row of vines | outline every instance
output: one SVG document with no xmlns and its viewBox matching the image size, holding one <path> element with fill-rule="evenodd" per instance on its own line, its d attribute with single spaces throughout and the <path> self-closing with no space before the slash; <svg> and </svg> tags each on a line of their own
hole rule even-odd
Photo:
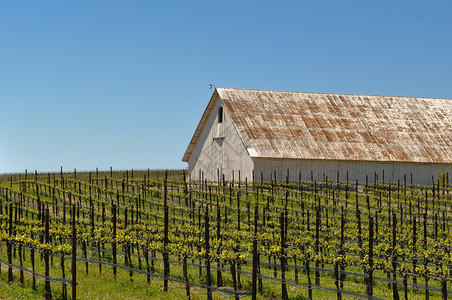
<svg viewBox="0 0 452 300">
<path fill-rule="evenodd" d="M 19 272 L 21 283 L 26 273 L 33 277 L 33 289 L 37 278 L 46 281 L 46 298 L 52 298 L 49 281 L 61 284 L 61 296 L 68 299 L 68 286 L 75 299 L 76 279 L 74 264 L 85 264 L 85 274 L 92 272 L 127 272 L 132 281 L 135 275 L 161 279 L 163 290 L 167 292 L 169 283 L 184 289 L 187 297 L 204 292 L 209 300 L 215 294 L 238 298 L 251 295 L 254 299 L 258 294 L 286 299 L 303 295 L 311 300 L 318 290 L 340 299 L 345 297 L 373 299 L 428 298 L 433 297 L 445 299 L 450 292 L 447 285 L 452 279 L 451 231 L 452 217 L 452 191 L 447 173 L 430 186 L 415 186 L 406 183 L 377 181 L 370 183 L 332 181 L 236 182 L 198 182 L 170 179 L 166 176 L 152 178 L 144 173 L 141 178 L 131 176 L 113 177 L 113 172 L 102 177 L 83 176 L 67 178 L 63 175 L 10 178 L 0 186 L 0 263 L 8 269 L 8 281 L 14 280 L 13 268 Z"/>
</svg>

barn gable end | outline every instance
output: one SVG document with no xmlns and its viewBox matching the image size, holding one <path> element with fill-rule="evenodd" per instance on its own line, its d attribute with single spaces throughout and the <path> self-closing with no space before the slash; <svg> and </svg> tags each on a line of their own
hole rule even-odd
<svg viewBox="0 0 452 300">
<path fill-rule="evenodd" d="M 252 177 L 253 161 L 244 145 L 232 120 L 229 113 L 222 100 L 217 93 L 214 93 L 203 116 L 195 134 L 182 160 L 188 162 L 189 168 L 189 173 L 192 180 L 219 180 L 227 173 L 227 180 L 244 180 Z"/>
</svg>

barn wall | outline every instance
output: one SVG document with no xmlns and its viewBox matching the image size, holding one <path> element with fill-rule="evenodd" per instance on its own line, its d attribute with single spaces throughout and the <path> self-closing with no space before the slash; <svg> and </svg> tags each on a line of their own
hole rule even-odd
<svg viewBox="0 0 452 300">
<path fill-rule="evenodd" d="M 209 116 L 198 141 L 188 161 L 191 180 L 196 180 L 205 179 L 217 182 L 219 173 L 221 180 L 223 173 L 226 180 L 238 179 L 240 169 L 240 179 L 244 180 L 252 177 L 253 161 L 248 154 L 244 145 L 238 134 L 237 130 L 232 122 L 226 109 L 224 107 L 224 119 L 222 123 L 218 124 L 218 110 L 222 103 L 221 99 L 217 97 L 215 104 Z"/>
<path fill-rule="evenodd" d="M 302 176 L 302 180 L 311 180 L 311 170 L 313 180 L 322 181 L 326 176 L 330 180 L 337 180 L 337 172 L 339 172 L 339 180 L 345 181 L 348 173 L 349 181 L 356 181 L 365 182 L 367 174 L 369 182 L 374 182 L 376 172 L 378 180 L 382 180 L 384 175 L 384 180 L 387 181 L 397 182 L 397 180 L 404 181 L 404 176 L 406 175 L 407 184 L 411 182 L 411 173 L 414 184 L 429 185 L 432 183 L 432 175 L 437 181 L 439 172 L 449 172 L 449 178 L 452 178 L 452 165 L 442 164 L 401 163 L 374 162 L 334 161 L 308 160 L 297 160 L 265 159 L 255 159 L 255 180 L 261 180 L 261 175 L 265 182 L 275 178 L 275 170 L 276 172 L 276 180 L 285 180 L 288 168 L 290 180 L 298 180 L 300 171 Z"/>
</svg>

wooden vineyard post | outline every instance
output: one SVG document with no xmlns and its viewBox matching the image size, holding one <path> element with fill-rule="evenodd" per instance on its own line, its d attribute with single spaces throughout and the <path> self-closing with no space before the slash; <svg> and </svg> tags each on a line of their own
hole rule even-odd
<svg viewBox="0 0 452 300">
<path fill-rule="evenodd" d="M 316 228 L 315 247 L 315 254 L 318 255 L 319 251 L 319 247 L 320 221 L 320 207 L 317 207 L 316 212 Z M 316 268 L 315 273 L 315 283 L 316 285 L 320 285 L 320 278 L 319 263 L 316 259 L 315 268 Z"/>
<path fill-rule="evenodd" d="M 240 217 L 241 213 L 240 208 L 240 198 L 241 192 L 240 189 L 237 193 L 237 230 L 240 231 Z M 240 259 L 237 259 L 237 284 L 239 291 L 242 287 L 241 282 L 241 274 L 240 276 L 241 270 L 241 264 Z M 240 244 L 238 244 L 238 247 L 233 251 L 237 253 L 239 252 Z M 239 171 L 239 175 L 240 177 L 240 173 Z M 240 187 L 240 182 L 239 185 Z"/>
<path fill-rule="evenodd" d="M 423 245 L 425 249 L 427 246 L 427 213 L 424 213 L 423 218 L 423 230 L 424 234 L 423 235 Z M 429 298 L 429 280 L 428 276 L 424 276 L 425 282 L 425 286 L 426 286 L 425 290 L 426 296 L 426 300 L 430 299 Z M 425 268 L 428 264 L 428 260 L 426 258 L 424 261 L 424 266 Z"/>
<path fill-rule="evenodd" d="M 60 264 L 62 272 L 62 278 L 65 279 L 66 279 L 65 270 L 64 262 L 65 260 L 65 255 L 63 254 L 61 254 L 60 259 Z M 63 300 L 67 300 L 67 286 L 66 282 L 63 282 L 62 285 L 62 296 Z"/>
<path fill-rule="evenodd" d="M 24 254 L 21 252 L 23 252 L 22 247 L 22 243 L 19 243 L 18 248 L 20 263 L 20 268 L 21 266 L 20 273 L 20 284 L 23 285 L 24 285 L 24 279 L 23 262 L 23 258 Z"/>
<path fill-rule="evenodd" d="M 312 286 L 310 272 L 310 264 L 309 257 L 306 261 L 305 266 L 308 282 L 308 296 L 309 300 L 312 300 Z"/>
<path fill-rule="evenodd" d="M 255 237 L 253 240 L 253 256 L 252 275 L 252 300 L 256 300 L 257 298 L 257 266 L 258 262 L 257 255 L 258 255 L 257 250 L 257 241 Z"/>
<path fill-rule="evenodd" d="M 417 249 L 416 248 L 417 237 L 416 226 L 417 222 L 416 217 L 413 217 L 412 238 L 413 251 L 416 252 Z M 415 271 L 417 266 L 417 258 L 415 257 L 413 257 L 412 263 L 414 272 L 415 274 L 413 274 L 413 279 L 414 291 L 417 292 L 417 277 Z"/>
<path fill-rule="evenodd" d="M 88 266 L 89 268 L 87 257 L 87 240 L 84 238 L 82 241 L 82 245 L 83 257 L 85 260 L 85 274 L 88 275 Z"/>
<path fill-rule="evenodd" d="M 345 206 L 347 209 L 348 205 L 348 200 L 349 196 L 348 192 L 349 180 L 348 171 L 346 171 L 346 179 L 345 194 Z"/>
<path fill-rule="evenodd" d="M 366 203 L 368 212 L 370 215 L 371 210 L 370 206 L 370 202 L 369 195 L 366 195 Z"/>
<path fill-rule="evenodd" d="M 441 292 L 442 300 L 447 300 L 447 281 L 445 277 L 444 278 L 444 274 L 443 277 L 442 277 L 440 282 L 441 284 Z"/>
<path fill-rule="evenodd" d="M 397 256 L 394 252 L 392 255 L 393 280 L 392 288 L 393 292 L 393 299 L 398 300 L 399 298 L 398 290 L 396 281 L 397 277 L 396 279 Z M 392 247 L 393 251 L 395 251 L 396 245 L 396 221 L 397 223 L 396 217 L 396 213 L 393 213 L 392 218 L 393 218 L 392 227 Z"/>
<path fill-rule="evenodd" d="M 335 284 L 337 292 L 337 300 L 341 300 L 342 299 L 340 289 L 339 270 L 339 262 L 337 258 L 334 264 L 334 270 Z M 342 211 L 341 226 L 340 233 L 341 231 L 340 240 L 340 244 L 339 255 L 342 255 L 342 251 L 343 237 L 343 209 Z M 334 196 L 334 191 L 333 194 Z"/>
<path fill-rule="evenodd" d="M 66 224 L 66 201 L 63 201 L 63 224 Z M 69 200 L 70 202 L 70 199 Z"/>
<path fill-rule="evenodd" d="M 72 266 L 71 264 L 72 272 L 72 300 L 76 300 L 76 287 L 77 283 L 76 272 L 76 263 L 77 257 L 76 253 L 77 249 L 76 244 L 77 234 L 75 220 L 75 216 L 76 208 L 74 203 L 72 206 Z"/>
<path fill-rule="evenodd" d="M 368 276 L 367 281 L 367 295 L 370 297 L 374 296 L 373 295 L 373 242 L 374 236 L 373 225 L 373 219 L 371 216 L 369 219 L 369 243 L 368 258 L 369 260 L 367 268 L 367 272 Z"/>
<path fill-rule="evenodd" d="M 198 220 L 198 229 L 201 230 L 201 206 L 198 206 L 198 214 L 197 212 Z M 199 257 L 199 276 L 201 279 L 202 275 L 202 257 Z M 201 246 L 199 243 L 197 246 L 197 250 L 200 251 L 201 251 Z"/>
<path fill-rule="evenodd" d="M 361 214 L 359 208 L 356 212 L 357 221 L 358 231 L 358 246 L 360 249 L 360 257 L 362 258 L 363 253 L 362 252 L 362 235 L 361 218 Z"/>
<path fill-rule="evenodd" d="M 117 227 L 116 220 L 116 205 L 114 204 L 112 204 L 112 214 L 113 232 L 112 250 L 113 260 L 113 275 L 116 276 L 117 272 L 116 268 L 117 264 L 116 242 L 116 225 Z"/>
<path fill-rule="evenodd" d="M 283 300 L 287 300 L 288 298 L 285 275 L 286 259 L 286 254 L 285 247 L 286 249 L 285 240 L 286 236 L 285 227 L 285 222 L 286 222 L 285 218 L 285 214 L 283 211 L 281 214 L 280 221 L 281 241 L 281 254 L 280 252 L 281 258 L 280 257 L 281 263 L 281 275 L 282 279 L 281 284 L 282 298 Z"/>
<path fill-rule="evenodd" d="M 129 251 L 130 247 L 129 243 L 126 242 L 124 245 L 124 262 L 125 266 L 130 268 L 130 279 L 132 282 L 132 275 L 133 273 L 131 268 L 132 268 L 131 264 L 129 264 L 130 260 L 130 258 Z M 127 206 L 124 210 L 124 230 L 126 230 L 128 225 L 128 210 Z"/>
<path fill-rule="evenodd" d="M 44 250 L 45 270 L 45 274 L 46 278 L 45 283 L 45 298 L 48 299 L 52 299 L 51 289 L 50 287 L 49 272 L 50 272 L 49 267 L 50 269 L 49 260 L 49 250 L 47 249 L 45 250 Z M 50 242 L 49 229 L 49 212 L 47 208 L 44 215 L 45 221 L 45 244 L 49 244 Z"/>
<path fill-rule="evenodd" d="M 235 259 L 232 259 L 230 264 L 231 276 L 232 278 L 234 291 L 236 292 L 235 296 L 235 300 L 239 300 L 239 297 L 237 293 L 237 286 L 236 269 L 236 264 Z"/>
<path fill-rule="evenodd" d="M 343 299 L 341 297 L 341 294 L 339 290 L 339 268 L 337 260 L 334 265 L 334 268 L 335 284 L 337 292 L 337 299 L 339 300 Z"/>
<path fill-rule="evenodd" d="M 187 262 L 187 254 L 184 254 L 183 257 L 183 274 L 186 286 L 186 295 L 189 300 L 191 299 L 190 292 L 190 285 L 188 277 Z"/>
<path fill-rule="evenodd" d="M 345 255 L 344 246 L 345 241 L 344 234 L 345 221 L 344 216 L 344 208 L 345 207 L 341 206 L 341 220 L 340 239 L 340 250 L 339 254 L 344 258 Z M 340 276 L 340 289 L 343 289 L 343 285 L 345 280 L 345 268 L 343 263 L 341 261 L 340 268 L 341 273 Z M 341 296 L 340 292 L 339 295 L 340 296 Z"/>
<path fill-rule="evenodd" d="M 164 181 L 164 242 L 163 252 L 164 270 L 164 291 L 167 292 L 168 290 L 168 278 L 170 274 L 169 264 L 168 249 L 168 229 L 169 223 L 168 225 L 169 217 L 167 201 L 167 176 Z"/>
<path fill-rule="evenodd" d="M 358 186 L 358 180 L 356 180 L 355 187 L 355 203 L 356 209 L 358 212 L 359 208 L 359 206 L 358 199 L 359 201 Z"/>
<path fill-rule="evenodd" d="M 221 250 L 222 241 L 221 240 L 221 211 L 219 203 L 219 197 L 215 197 L 217 198 L 216 206 L 217 212 L 217 225 L 216 232 L 218 244 L 217 247 L 217 252 L 218 257 L 220 256 Z M 221 269 L 221 260 L 219 259 L 217 261 L 217 287 L 221 287 L 223 284 Z"/>
<path fill-rule="evenodd" d="M 32 289 L 35 290 L 36 290 L 36 276 L 34 272 L 35 272 L 35 249 L 33 246 L 31 249 L 31 259 L 33 275 L 32 280 Z M 32 232 L 31 236 L 32 240 L 34 238 L 33 234 Z"/>
<path fill-rule="evenodd" d="M 254 237 L 257 238 L 258 229 L 259 213 L 259 200 L 258 202 L 259 196 L 259 189 L 256 189 L 256 200 L 254 216 Z M 258 279 L 258 292 L 262 294 L 262 290 L 263 288 L 262 283 L 262 279 L 260 276 Z M 260 274 L 260 257 L 258 253 L 257 254 L 257 273 Z M 275 269 L 277 268 L 276 265 L 276 255 L 275 258 Z"/>
<path fill-rule="evenodd" d="M 205 256 L 206 264 L 207 284 L 207 298 L 208 300 L 212 300 L 211 281 L 210 257 L 209 248 L 210 250 L 209 239 L 209 208 L 207 205 L 205 212 Z"/>
<path fill-rule="evenodd" d="M 148 284 L 150 281 L 150 273 L 149 256 L 149 250 L 147 247 L 144 251 L 144 253 L 146 264 L 147 280 Z"/>
<path fill-rule="evenodd" d="M 12 282 L 13 280 L 12 260 L 12 246 L 11 241 L 8 240 L 7 245 L 7 253 L 9 266 L 8 267 L 8 282 Z M 9 221 L 8 234 L 10 238 L 12 238 L 13 230 L 12 231 L 13 224 L 12 222 L 13 218 L 12 211 L 13 211 L 12 207 L 12 203 L 10 203 L 9 206 Z"/>
</svg>

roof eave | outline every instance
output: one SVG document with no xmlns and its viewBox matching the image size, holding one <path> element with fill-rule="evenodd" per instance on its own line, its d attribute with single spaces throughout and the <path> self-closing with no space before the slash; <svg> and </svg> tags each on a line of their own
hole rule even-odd
<svg viewBox="0 0 452 300">
<path fill-rule="evenodd" d="M 204 112 L 192 138 L 186 150 L 182 159 L 183 162 L 188 162 L 193 151 L 204 128 L 208 118 L 216 101 L 217 97 L 219 97 L 219 94 L 216 87 L 215 89 Z"/>
</svg>

